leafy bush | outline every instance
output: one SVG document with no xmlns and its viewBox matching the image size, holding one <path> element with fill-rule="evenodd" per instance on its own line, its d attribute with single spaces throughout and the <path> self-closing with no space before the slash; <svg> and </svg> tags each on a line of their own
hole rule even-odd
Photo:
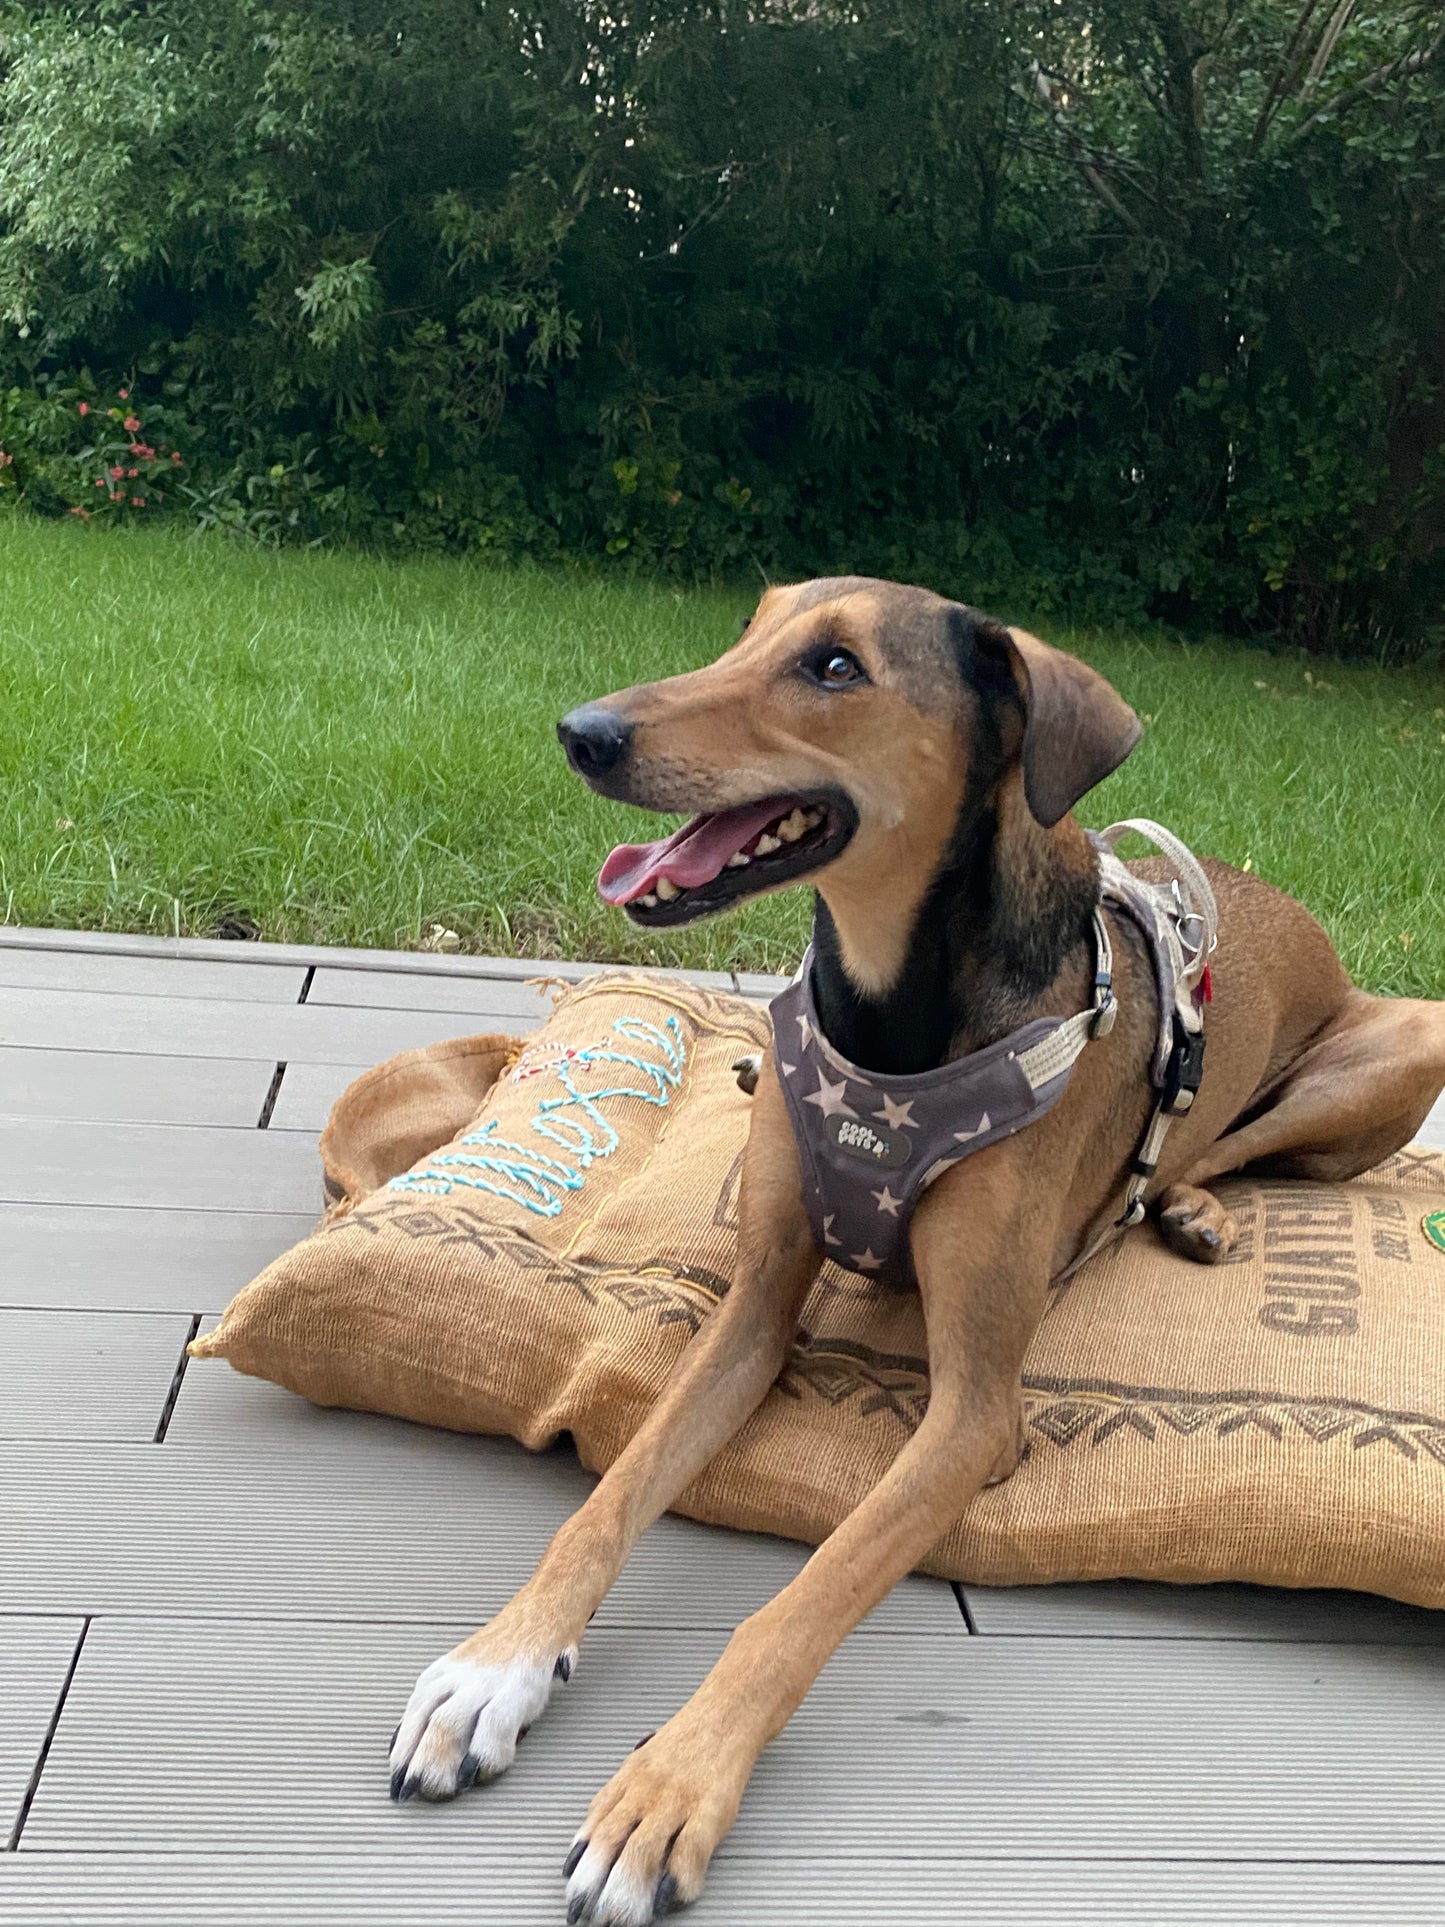
<svg viewBox="0 0 1445 1927">
<path fill-rule="evenodd" d="M 170 506 L 182 492 L 185 461 L 181 449 L 166 437 L 176 435 L 175 410 L 141 401 L 130 386 L 120 386 L 112 397 L 89 382 L 51 378 L 34 388 L 15 387 L 0 395 L 0 488 L 46 513 L 66 510 L 78 518 L 123 521 Z"/>
<path fill-rule="evenodd" d="M 592 555 L 606 566 L 679 572 L 862 569 L 917 576 L 976 599 L 1096 620 L 1153 617 L 1280 632 L 1309 647 L 1432 648 L 1445 595 L 1445 25 L 1429 0 L 1020 0 L 645 0 L 623 16 L 593 0 L 536 0 L 520 11 L 461 0 L 319 0 L 291 12 L 261 0 L 10 0 L 0 23 L 0 376 L 7 394 L 0 490 L 50 510 L 82 507 L 61 480 L 81 444 L 49 406 L 123 385 L 186 451 L 187 493 L 147 474 L 141 500 L 268 541 L 340 538 L 521 556 Z"/>
</svg>

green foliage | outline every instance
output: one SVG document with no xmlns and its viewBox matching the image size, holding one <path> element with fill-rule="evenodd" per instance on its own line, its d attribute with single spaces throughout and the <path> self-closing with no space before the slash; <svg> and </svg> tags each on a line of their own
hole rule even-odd
<svg viewBox="0 0 1445 1927">
<path fill-rule="evenodd" d="M 1158 619 L 1280 632 L 1305 645 L 1429 654 L 1440 646 L 1445 556 L 1445 28 L 1432 0 L 978 0 L 645 0 L 625 17 L 595 1 L 314 0 L 302 11 L 255 0 L 0 0 L 0 384 L 9 392 L 0 491 L 44 509 L 78 506 L 55 481 L 43 404 L 90 381 L 184 415 L 189 494 L 158 486 L 157 504 L 267 541 L 343 538 L 682 573 L 868 570 L 915 576 L 976 600 L 1087 619 Z"/>
<path fill-rule="evenodd" d="M 67 512 L 83 520 L 127 521 L 146 511 L 164 510 L 191 493 L 184 486 L 185 459 L 177 442 L 185 436 L 175 409 L 162 402 L 145 403 L 126 385 L 112 395 L 101 391 L 87 376 L 78 381 L 50 375 L 33 387 L 15 387 L 0 393 L 0 488 L 46 512 Z"/>
</svg>

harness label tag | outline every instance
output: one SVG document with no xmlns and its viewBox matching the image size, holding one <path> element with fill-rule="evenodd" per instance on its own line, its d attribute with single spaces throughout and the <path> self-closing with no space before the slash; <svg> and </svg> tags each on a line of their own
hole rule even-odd
<svg viewBox="0 0 1445 1927">
<path fill-rule="evenodd" d="M 901 1167 L 908 1161 L 912 1148 L 910 1139 L 902 1132 L 871 1122 L 835 1114 L 827 1117 L 824 1126 L 827 1138 L 839 1149 L 875 1168 L 892 1169 Z"/>
</svg>

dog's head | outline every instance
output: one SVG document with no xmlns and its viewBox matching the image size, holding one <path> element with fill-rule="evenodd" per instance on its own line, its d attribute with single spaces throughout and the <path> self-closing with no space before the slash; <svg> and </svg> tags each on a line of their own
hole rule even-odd
<svg viewBox="0 0 1445 1927">
<path fill-rule="evenodd" d="M 1016 768 L 1031 816 L 1050 827 L 1129 754 L 1141 734 L 1138 717 L 1103 678 L 1081 662 L 991 617 L 918 588 L 863 578 L 835 578 L 767 591 L 740 641 L 711 666 L 660 683 L 641 685 L 572 711 L 557 728 L 571 765 L 598 793 L 655 811 L 696 813 L 670 838 L 614 849 L 600 873 L 600 892 L 645 927 L 680 924 L 809 877 L 831 901 L 838 894 L 894 903 L 917 897 L 945 853 L 963 808 L 982 782 L 994 786 Z"/>
</svg>

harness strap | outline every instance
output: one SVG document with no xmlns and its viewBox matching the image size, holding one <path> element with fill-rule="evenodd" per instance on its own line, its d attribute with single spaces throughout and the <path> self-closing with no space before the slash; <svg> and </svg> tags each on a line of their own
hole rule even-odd
<svg viewBox="0 0 1445 1927">
<path fill-rule="evenodd" d="M 1092 1005 L 1062 1023 L 1052 1034 L 1017 1057 L 1017 1064 L 1035 1091 L 1073 1066 L 1091 1039 L 1106 1035 L 1113 1028 L 1118 1009 L 1112 991 L 1113 963 L 1112 943 L 1101 911 L 1096 907 L 1094 914 L 1096 965 Z"/>
<path fill-rule="evenodd" d="M 1201 1081 L 1203 1057 L 1203 977 L 1217 942 L 1218 910 L 1212 887 L 1196 858 L 1170 831 L 1149 819 L 1128 819 L 1110 826 L 1098 840 L 1104 847 L 1106 890 L 1111 866 L 1119 863 L 1114 846 L 1128 831 L 1144 835 L 1174 863 L 1177 873 L 1171 887 L 1172 903 L 1153 920 L 1160 936 L 1166 939 L 1175 965 L 1175 1010 L 1161 1012 L 1161 1027 L 1167 1027 L 1170 1039 L 1158 1097 L 1131 1166 L 1120 1217 L 1107 1224 L 1057 1277 L 1056 1282 L 1069 1278 L 1111 1241 L 1144 1219 L 1149 1185 L 1156 1174 L 1171 1122 L 1191 1107 Z M 1145 888 L 1156 902 L 1164 893 L 1133 878 L 1133 893 Z"/>
<path fill-rule="evenodd" d="M 1182 948 L 1187 955 L 1183 976 L 1191 988 L 1201 975 L 1217 938 L 1218 918 L 1217 902 L 1205 872 L 1191 851 L 1172 832 L 1150 819 L 1123 819 L 1101 833 L 1112 852 L 1124 834 L 1131 831 L 1145 837 L 1175 864 L 1177 874 L 1174 890 Z"/>
</svg>

